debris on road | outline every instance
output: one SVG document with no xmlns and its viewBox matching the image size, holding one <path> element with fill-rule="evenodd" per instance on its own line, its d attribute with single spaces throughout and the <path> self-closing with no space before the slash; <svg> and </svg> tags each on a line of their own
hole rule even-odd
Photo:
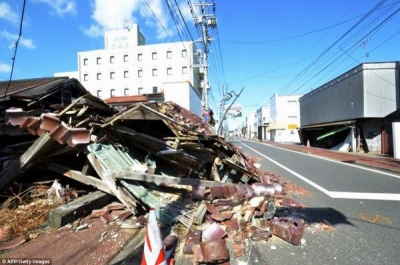
<svg viewBox="0 0 400 265">
<path fill-rule="evenodd" d="M 253 163 L 253 159 L 246 157 L 238 147 L 215 134 L 214 128 L 194 114 L 172 102 L 156 103 L 139 103 L 119 111 L 97 98 L 85 92 L 82 87 L 75 88 L 75 93 L 81 95 L 66 105 L 44 100 L 44 96 L 34 99 L 28 105 L 18 104 L 18 98 L 8 103 L 6 123 L 20 133 L 24 131 L 31 134 L 17 137 L 27 140 L 20 143 L 11 142 L 1 151 L 2 159 L 0 190 L 19 182 L 29 181 L 34 172 L 43 172 L 43 176 L 50 176 L 61 181 L 54 182 L 50 192 L 62 205 L 49 216 L 60 214 L 56 222 L 50 222 L 55 227 L 59 228 L 82 217 L 92 214 L 104 223 L 121 222 L 122 228 L 137 228 L 146 226 L 146 214 L 154 208 L 158 222 L 175 230 L 178 226 L 184 231 L 173 239 L 183 246 L 175 248 L 191 255 L 195 263 L 229 261 L 230 254 L 236 257 L 244 254 L 243 242 L 248 238 L 267 241 L 273 235 L 280 237 L 294 245 L 298 246 L 303 235 L 303 224 L 300 219 L 275 217 L 277 207 L 301 206 L 287 196 L 297 187 L 282 180 L 279 176 L 262 171 Z M 62 181 L 84 188 L 85 196 L 61 187 Z M 108 205 L 110 198 L 118 199 L 119 204 Z M 76 83 L 63 81 L 64 86 L 75 87 Z M 234 242 L 234 250 L 228 250 L 228 240 Z M 16 223 L 21 224 L 26 217 L 18 216 Z M 89 205 L 94 201 L 107 196 L 98 204 Z M 75 228 L 90 229 L 86 223 Z M 32 106 L 42 106 L 33 111 Z M 0 227 L 7 223 L 2 219 Z"/>
</svg>

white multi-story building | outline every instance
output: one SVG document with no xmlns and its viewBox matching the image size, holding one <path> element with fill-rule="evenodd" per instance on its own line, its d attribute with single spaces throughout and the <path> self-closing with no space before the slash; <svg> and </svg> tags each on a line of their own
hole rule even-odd
<svg viewBox="0 0 400 265">
<path fill-rule="evenodd" d="M 271 123 L 269 128 L 270 132 L 270 136 L 272 141 L 281 142 L 287 142 L 300 143 L 300 138 L 298 133 L 298 129 L 300 126 L 300 111 L 299 98 L 303 95 L 297 95 L 279 96 L 275 93 L 270 99 L 270 115 Z"/>
<path fill-rule="evenodd" d="M 257 136 L 257 113 L 255 112 L 250 114 L 246 117 L 246 137 L 251 139 L 255 139 Z"/>
<path fill-rule="evenodd" d="M 105 32 L 104 49 L 78 52 L 78 72 L 55 73 L 55 76 L 68 76 L 77 78 L 90 93 L 102 99 L 118 96 L 129 96 L 147 94 L 163 93 L 165 101 L 173 101 L 196 114 L 201 116 L 201 72 L 198 67 L 194 67 L 198 63 L 194 42 L 177 42 L 146 45 L 144 37 L 137 25 L 133 25 L 132 28 Z"/>
<path fill-rule="evenodd" d="M 264 107 L 261 107 L 256 110 L 257 116 L 257 138 L 260 140 L 270 140 L 269 126 L 270 122 L 270 107 L 266 106 L 262 106 Z"/>
</svg>

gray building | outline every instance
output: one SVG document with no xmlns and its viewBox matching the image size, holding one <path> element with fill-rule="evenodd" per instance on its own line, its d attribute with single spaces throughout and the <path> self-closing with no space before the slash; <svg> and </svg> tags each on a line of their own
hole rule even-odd
<svg viewBox="0 0 400 265">
<path fill-rule="evenodd" d="M 357 152 L 375 152 L 385 154 L 393 154 L 393 146 L 392 123 L 400 121 L 400 87 L 399 82 L 400 62 L 381 62 L 377 63 L 363 63 L 305 95 L 300 98 L 300 135 L 302 144 L 308 144 L 312 146 Z"/>
</svg>

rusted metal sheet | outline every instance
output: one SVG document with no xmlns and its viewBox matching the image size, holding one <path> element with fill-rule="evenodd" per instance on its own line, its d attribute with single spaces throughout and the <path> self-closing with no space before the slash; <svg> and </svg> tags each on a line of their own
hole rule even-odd
<svg viewBox="0 0 400 265">
<path fill-rule="evenodd" d="M 220 263 L 228 260 L 229 258 L 229 252 L 227 246 L 226 240 L 224 239 L 219 239 L 221 240 L 216 240 L 204 242 L 200 243 L 199 249 L 201 254 L 197 258 L 196 262 L 207 263 L 220 264 Z"/>
<path fill-rule="evenodd" d="M 275 235 L 292 244 L 297 246 L 300 245 L 303 234 L 304 228 L 303 221 L 297 218 L 293 217 L 279 217 L 281 218 L 272 219 L 271 222 L 271 230 L 273 233 Z"/>
</svg>

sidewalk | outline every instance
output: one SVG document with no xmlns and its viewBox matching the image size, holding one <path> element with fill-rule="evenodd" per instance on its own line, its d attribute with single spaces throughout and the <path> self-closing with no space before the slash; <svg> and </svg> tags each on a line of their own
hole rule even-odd
<svg viewBox="0 0 400 265">
<path fill-rule="evenodd" d="M 389 171 L 395 173 L 400 173 L 400 160 L 389 156 L 370 154 L 363 153 L 359 153 L 343 152 L 325 149 L 305 146 L 296 144 L 288 143 L 280 143 L 274 142 L 266 141 L 263 143 L 295 151 L 311 154 L 318 156 L 324 157 L 343 162 L 351 163 L 376 169 L 380 170 Z"/>
</svg>

